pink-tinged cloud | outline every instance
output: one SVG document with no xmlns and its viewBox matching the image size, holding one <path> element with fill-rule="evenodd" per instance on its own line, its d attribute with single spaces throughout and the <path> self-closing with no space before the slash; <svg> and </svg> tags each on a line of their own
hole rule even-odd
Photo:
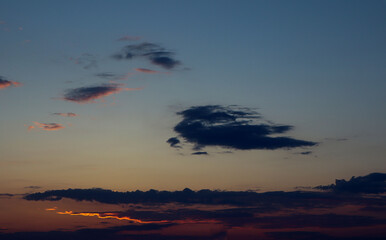
<svg viewBox="0 0 386 240">
<path fill-rule="evenodd" d="M 53 115 L 56 115 L 66 117 L 74 117 L 79 116 L 77 114 L 70 112 L 68 113 L 53 113 Z"/>
<path fill-rule="evenodd" d="M 54 131 L 59 130 L 65 128 L 62 124 L 54 123 L 46 123 L 32 122 L 34 123 L 36 127 L 43 129 L 41 130 L 50 131 Z M 31 125 L 30 127 L 29 125 L 28 129 L 30 130 Z M 33 125 L 31 129 L 35 128 Z"/>
<path fill-rule="evenodd" d="M 2 24 L 6 24 L 6 22 L 4 21 L 0 21 L 0 26 Z"/>
<path fill-rule="evenodd" d="M 144 73 L 152 74 L 163 73 L 161 72 L 149 69 L 143 68 L 136 68 L 135 70 L 139 72 Z"/>
<path fill-rule="evenodd" d="M 31 125 L 26 127 L 28 127 L 28 131 L 29 131 L 35 128 L 35 126 Z M 25 125 L 26 126 L 26 125 Z"/>
<path fill-rule="evenodd" d="M 23 85 L 19 82 L 11 81 L 7 80 L 0 76 L 0 89 L 4 89 L 11 86 L 17 87 Z"/>
<path fill-rule="evenodd" d="M 116 40 L 119 41 L 137 41 L 141 39 L 141 37 L 137 36 L 124 36 Z"/>
<path fill-rule="evenodd" d="M 127 91 L 140 90 L 143 88 L 125 88 L 124 89 L 123 84 L 111 83 L 107 83 L 109 84 L 103 84 L 98 86 L 84 87 L 77 88 L 71 89 L 66 90 L 65 94 L 64 95 L 63 100 L 74 102 L 82 104 L 85 103 L 92 103 L 97 102 L 94 100 L 101 99 L 102 99 L 107 96 L 118 93 L 122 91 Z"/>
</svg>

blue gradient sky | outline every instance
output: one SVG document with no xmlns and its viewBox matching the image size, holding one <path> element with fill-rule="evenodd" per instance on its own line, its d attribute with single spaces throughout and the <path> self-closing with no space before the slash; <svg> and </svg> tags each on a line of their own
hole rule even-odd
<svg viewBox="0 0 386 240">
<path fill-rule="evenodd" d="M 327 184 L 331 179 L 362 175 L 372 172 L 385 172 L 386 134 L 386 80 L 386 1 L 113 1 L 17 1 L 3 0 L 0 4 L 0 76 L 24 85 L 0 89 L 0 192 L 21 192 L 25 186 L 36 185 L 44 188 L 85 187 L 101 187 L 122 190 L 149 189 L 180 189 L 186 187 L 194 189 L 286 189 L 297 186 Z M 191 148 L 173 149 L 166 143 L 167 139 L 176 135 L 172 129 L 181 119 L 174 113 L 192 106 L 209 104 L 237 105 L 256 109 L 266 119 L 275 123 L 293 125 L 294 129 L 285 135 L 320 143 L 316 147 L 273 150 L 234 150 L 232 154 L 225 154 L 222 147 L 206 147 L 208 155 L 191 155 Z M 113 96 L 107 96 L 104 103 L 77 104 L 60 99 L 65 90 L 109 82 L 94 75 L 103 72 L 122 74 L 133 73 L 127 80 L 119 81 L 129 88 L 144 88 L 137 91 L 123 91 Z M 156 43 L 176 53 L 175 58 L 183 63 L 171 71 L 153 65 L 142 59 L 127 61 L 116 61 L 110 57 L 124 46 L 143 42 Z M 63 123 L 66 128 L 58 131 L 26 130 L 33 121 L 44 123 Z M 85 69 L 69 60 L 86 53 L 94 55 L 98 66 Z M 146 68 L 162 72 L 158 74 L 136 73 L 135 68 Z M 72 118 L 51 115 L 56 112 L 72 112 L 80 115 Z M 123 36 L 139 36 L 139 41 L 116 41 Z M 304 151 L 313 151 L 307 155 L 298 154 Z"/>
</svg>

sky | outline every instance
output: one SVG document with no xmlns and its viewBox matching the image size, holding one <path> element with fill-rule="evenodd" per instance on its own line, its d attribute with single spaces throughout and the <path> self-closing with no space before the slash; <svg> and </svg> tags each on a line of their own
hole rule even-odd
<svg viewBox="0 0 386 240">
<path fill-rule="evenodd" d="M 63 189 L 89 189 L 98 188 L 122 192 L 155 190 L 173 192 L 188 188 L 197 193 L 202 189 L 249 192 L 292 191 L 333 184 L 335 180 L 386 172 L 385 156 L 386 152 L 386 110 L 386 0 L 365 1 L 278 1 L 202 1 L 163 1 L 83 0 L 52 1 L 0 0 L 0 11 L 0 200 L 12 206 L 23 205 L 23 209 L 32 209 L 34 204 L 42 205 L 43 213 L 30 213 L 31 218 L 43 214 L 56 219 L 62 226 L 61 217 L 80 217 L 58 215 L 51 216 L 42 202 L 32 202 L 21 198 L 26 194 Z M 64 206 L 82 209 L 77 211 L 105 211 L 105 202 L 92 201 L 95 206 L 69 198 L 58 201 Z M 5 232 L 37 230 L 18 223 L 17 219 L 13 222 L 3 222 Z M 217 228 L 198 221 L 192 228 Z M 248 225 L 247 236 L 256 236 L 254 228 Z M 228 239 L 243 233 L 228 230 Z M 282 239 L 280 235 L 268 233 L 272 239 Z M 329 206 L 332 214 L 348 209 L 340 210 Z M 97 222 L 86 222 L 89 228 L 97 226 Z M 320 188 L 314 191 L 332 191 L 332 188 Z M 222 231 L 212 239 L 223 239 Z M 16 208 L 2 215 L 8 218 Z M 167 224 L 181 224 L 175 219 Z"/>
</svg>

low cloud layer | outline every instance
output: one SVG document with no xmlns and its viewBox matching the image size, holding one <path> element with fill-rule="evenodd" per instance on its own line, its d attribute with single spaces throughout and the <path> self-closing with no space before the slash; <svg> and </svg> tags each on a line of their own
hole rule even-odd
<svg viewBox="0 0 386 240">
<path fill-rule="evenodd" d="M 261 122 L 262 118 L 260 114 L 250 109 L 232 106 L 208 105 L 204 106 L 194 106 L 177 113 L 183 119 L 174 127 L 174 131 L 179 134 L 177 137 L 171 138 L 167 141 L 169 144 L 172 138 L 174 142 L 180 138 L 184 139 L 185 141 L 194 145 L 193 150 L 199 150 L 208 146 L 217 146 L 230 149 L 242 150 L 263 149 L 275 150 L 276 149 L 286 149 L 300 147 L 306 147 L 315 146 L 316 142 L 295 139 L 287 136 L 273 136 L 271 135 L 284 134 L 291 130 L 293 127 L 289 125 L 280 125 L 269 122 Z M 176 146 L 171 144 L 172 147 Z"/>
<path fill-rule="evenodd" d="M 105 84 L 87 87 L 83 87 L 71 89 L 66 90 L 65 94 L 64 95 L 63 100 L 79 103 L 92 103 L 96 101 L 94 100 L 101 99 L 107 96 L 121 92 L 122 91 L 139 90 L 141 89 L 135 88 L 127 88 L 123 87 L 123 84 L 109 83 L 110 84 Z"/>
<path fill-rule="evenodd" d="M 342 192 L 313 190 L 309 191 L 294 191 L 288 192 L 280 191 L 259 193 L 250 191 L 214 191 L 205 189 L 198 191 L 187 189 L 180 191 L 159 191 L 155 190 L 143 191 L 122 192 L 100 189 L 79 189 L 53 190 L 40 193 L 27 194 L 24 198 L 28 200 L 38 200 L 59 201 L 64 198 L 83 201 L 122 205 L 122 210 L 112 211 L 74 211 L 70 209 L 59 209 L 55 208 L 47 209 L 53 213 L 62 215 L 79 216 L 115 221 L 120 220 L 128 223 L 137 234 L 138 227 L 145 229 L 151 226 L 157 226 L 165 230 L 170 227 L 184 233 L 175 239 L 252 239 L 273 240 L 288 239 L 314 239 L 333 240 L 364 239 L 384 239 L 385 233 L 386 219 L 384 214 L 386 210 L 386 198 L 383 193 L 367 195 L 372 191 L 375 177 L 382 183 L 386 173 L 373 173 L 362 177 L 355 177 L 351 179 L 365 179 L 360 185 L 356 185 L 361 191 Z M 169 231 L 141 233 L 137 238 L 126 229 L 130 239 L 172 239 L 177 236 L 175 231 Z M 198 236 L 191 234 L 199 231 L 205 231 L 205 227 L 212 227 L 219 227 L 217 231 Z M 359 233 L 362 238 L 350 238 L 354 229 L 363 229 Z M 195 227 L 193 232 L 186 231 L 186 226 Z M 117 235 L 113 234 L 107 239 L 116 239 Z M 91 234 L 95 230 L 90 230 L 86 233 Z M 248 235 L 252 238 L 243 238 Z M 366 233 L 372 232 L 371 236 Z"/>
<path fill-rule="evenodd" d="M 158 66 L 168 70 L 172 69 L 181 64 L 182 63 L 174 58 L 175 53 L 160 46 L 160 45 L 152 43 L 144 42 L 144 43 L 129 45 L 123 48 L 120 53 L 113 55 L 113 58 L 117 60 L 128 60 L 140 57 L 147 59 L 151 63 Z"/>
<path fill-rule="evenodd" d="M 364 181 L 359 185 L 352 186 L 352 189 L 356 186 L 359 190 L 351 190 L 348 195 L 335 194 L 335 192 L 327 191 L 303 191 L 283 192 L 283 191 L 259 193 L 250 191 L 214 191 L 206 189 L 198 191 L 193 191 L 187 188 L 182 191 L 163 191 L 151 190 L 144 192 L 139 190 L 131 192 L 120 192 L 96 188 L 90 189 L 80 189 L 52 190 L 40 193 L 36 193 L 25 196 L 26 200 L 46 200 L 55 201 L 64 198 L 69 198 L 77 200 L 94 201 L 113 204 L 128 203 L 156 204 L 163 203 L 203 204 L 212 204 L 219 205 L 224 204 L 240 206 L 258 206 L 262 207 L 262 211 L 268 211 L 277 209 L 279 207 L 292 207 L 296 206 L 309 207 L 329 207 L 339 205 L 339 202 L 352 203 L 371 202 L 376 205 L 385 200 L 367 198 L 361 193 L 373 193 L 374 184 L 374 180 L 369 181 Z M 373 173 L 363 177 L 351 178 L 354 179 L 372 179 L 376 175 L 381 180 L 375 182 L 384 190 L 376 193 L 384 193 L 386 182 L 385 184 L 386 173 Z"/>
<path fill-rule="evenodd" d="M 4 89 L 12 86 L 17 87 L 23 85 L 19 82 L 6 80 L 4 77 L 0 76 L 0 89 Z"/>
</svg>

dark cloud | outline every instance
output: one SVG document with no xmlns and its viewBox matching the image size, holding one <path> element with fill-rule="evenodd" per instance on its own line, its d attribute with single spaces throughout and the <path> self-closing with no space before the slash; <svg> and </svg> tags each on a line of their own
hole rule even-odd
<svg viewBox="0 0 386 240">
<path fill-rule="evenodd" d="M 178 138 L 174 137 L 170 138 L 166 141 L 166 142 L 170 144 L 170 146 L 176 148 L 180 148 L 179 143 L 180 145 L 180 140 Z"/>
<path fill-rule="evenodd" d="M 274 240 L 290 239 L 337 240 L 355 240 L 366 239 L 377 240 L 384 239 L 386 233 L 382 230 L 386 225 L 386 220 L 384 213 L 386 202 L 386 197 L 383 193 L 368 195 L 327 191 L 297 191 L 287 192 L 281 191 L 260 193 L 249 191 L 214 191 L 206 189 L 194 191 L 187 188 L 182 191 L 161 191 L 153 190 L 145 191 L 119 192 L 101 189 L 78 189 L 54 190 L 24 195 L 26 200 L 41 200 L 56 201 L 66 198 L 82 201 L 93 201 L 112 204 L 128 204 L 126 208 L 121 211 L 109 212 L 89 212 L 59 211 L 55 208 L 50 210 L 63 215 L 98 217 L 104 221 L 109 219 L 127 221 L 128 226 L 104 228 L 99 230 L 93 229 L 83 229 L 75 231 L 62 231 L 50 232 L 48 237 L 44 238 L 46 233 L 32 233 L 31 238 L 22 238 L 20 233 L 0 235 L 0 239 L 229 239 L 251 239 Z M 209 234 L 199 236 L 185 231 L 196 224 L 195 232 L 200 231 L 200 224 L 208 224 L 201 229 L 215 226 L 219 228 Z M 363 229 L 361 235 L 350 238 L 352 229 Z M 369 178 L 374 179 L 376 174 L 371 174 L 360 178 Z M 366 237 L 367 231 L 372 231 L 371 237 Z M 234 229 L 238 229 L 239 235 L 235 235 Z M 337 234 L 331 237 L 329 232 Z M 171 230 L 177 228 L 177 233 Z M 52 238 L 57 234 L 58 238 Z M 247 235 L 251 238 L 243 238 Z M 15 238 L 5 238 L 11 236 Z"/>
<path fill-rule="evenodd" d="M 311 151 L 303 151 L 305 152 L 300 152 L 301 155 L 309 155 L 313 152 Z"/>
<path fill-rule="evenodd" d="M 140 57 L 145 58 L 151 62 L 152 64 L 157 65 L 163 68 L 168 69 L 172 69 L 179 65 L 180 61 L 174 59 L 174 53 L 156 44 L 144 42 L 139 44 L 129 45 L 123 48 L 120 53 L 113 55 L 113 57 L 117 60 L 131 59 Z"/>
<path fill-rule="evenodd" d="M 124 88 L 122 84 L 110 83 L 109 84 L 105 84 L 87 87 L 83 87 L 71 89 L 66 90 L 65 94 L 64 95 L 63 100 L 70 101 L 78 103 L 90 103 L 95 102 L 96 99 L 99 99 L 112 94 L 118 93 L 124 90 L 128 91 L 129 90 L 138 90 L 140 89 Z"/>
<path fill-rule="evenodd" d="M 330 190 L 335 192 L 344 193 L 368 193 L 377 194 L 386 192 L 386 173 L 372 173 L 366 176 L 354 177 L 347 181 L 343 179 L 339 180 L 337 179 L 334 184 L 329 185 L 325 186 L 317 186 L 316 189 L 326 190 Z"/>
<path fill-rule="evenodd" d="M 0 89 L 3 89 L 11 86 L 15 86 L 16 87 L 21 85 L 21 83 L 13 81 L 6 80 L 4 77 L 0 76 Z"/>
<path fill-rule="evenodd" d="M 30 189 L 39 189 L 43 187 L 37 186 L 27 186 L 23 188 Z"/>
<path fill-rule="evenodd" d="M 253 221 L 263 228 L 274 229 L 297 228 L 311 227 L 330 228 L 338 228 L 357 227 L 370 226 L 382 224 L 386 224 L 386 219 L 382 219 L 374 217 L 366 216 L 347 215 L 331 214 L 291 214 L 293 215 L 279 216 L 273 216 L 257 218 Z"/>
<path fill-rule="evenodd" d="M 4 197 L 5 198 L 9 198 L 14 196 L 14 194 L 4 193 L 0 193 L 0 198 Z"/>
<path fill-rule="evenodd" d="M 192 153 L 192 155 L 208 155 L 208 153 L 206 152 L 196 152 Z"/>
<path fill-rule="evenodd" d="M 364 196 L 360 194 L 342 194 L 331 191 L 293 191 L 289 192 L 279 191 L 259 193 L 251 191 L 214 191 L 206 189 L 197 191 L 193 191 L 187 188 L 182 191 L 160 191 L 154 190 L 144 191 L 120 192 L 96 188 L 92 189 L 79 189 L 53 190 L 25 195 L 25 199 L 30 200 L 44 200 L 55 201 L 64 198 L 68 198 L 77 200 L 94 201 L 113 204 L 128 203 L 156 204 L 171 203 L 194 204 L 203 204 L 216 205 L 225 204 L 239 206 L 252 206 L 260 208 L 264 212 L 276 211 L 279 209 L 292 208 L 301 208 L 305 209 L 318 208 L 327 208 L 334 207 L 346 204 L 357 204 L 365 206 L 378 207 L 383 206 L 386 202 L 386 197 L 375 197 L 375 198 Z M 373 192 L 373 186 L 367 184 L 368 190 L 365 190 L 365 185 L 360 185 L 361 192 Z"/>
<path fill-rule="evenodd" d="M 104 228 L 88 228 L 71 231 L 59 230 L 55 231 L 41 232 L 27 232 L 5 233 L 0 233 L 0 239 L 5 240 L 37 240 L 35 239 L 44 240 L 70 240 L 83 240 L 87 239 L 100 240 L 124 240 L 128 239 L 132 240 L 141 239 L 168 239 L 166 238 L 157 238 L 157 236 L 152 235 L 148 234 L 144 235 L 140 234 L 131 234 L 128 236 L 121 232 L 128 232 L 132 231 L 137 233 L 142 232 L 158 230 L 171 226 L 170 224 L 145 224 L 143 225 L 131 225 L 114 227 Z"/>
<path fill-rule="evenodd" d="M 271 123 L 258 123 L 257 120 L 261 120 L 260 114 L 248 108 L 244 108 L 233 106 L 205 105 L 207 106 L 195 106 L 191 107 L 186 110 L 176 113 L 182 117 L 182 121 L 175 126 L 174 130 L 181 137 L 188 142 L 194 144 L 194 150 L 199 150 L 207 146 L 218 146 L 231 149 L 243 150 L 260 149 L 268 149 L 270 150 L 312 146 L 317 144 L 314 142 L 294 139 L 294 138 L 282 136 L 271 136 L 273 135 L 286 133 L 294 127 L 287 125 L 279 125 Z"/>
</svg>

